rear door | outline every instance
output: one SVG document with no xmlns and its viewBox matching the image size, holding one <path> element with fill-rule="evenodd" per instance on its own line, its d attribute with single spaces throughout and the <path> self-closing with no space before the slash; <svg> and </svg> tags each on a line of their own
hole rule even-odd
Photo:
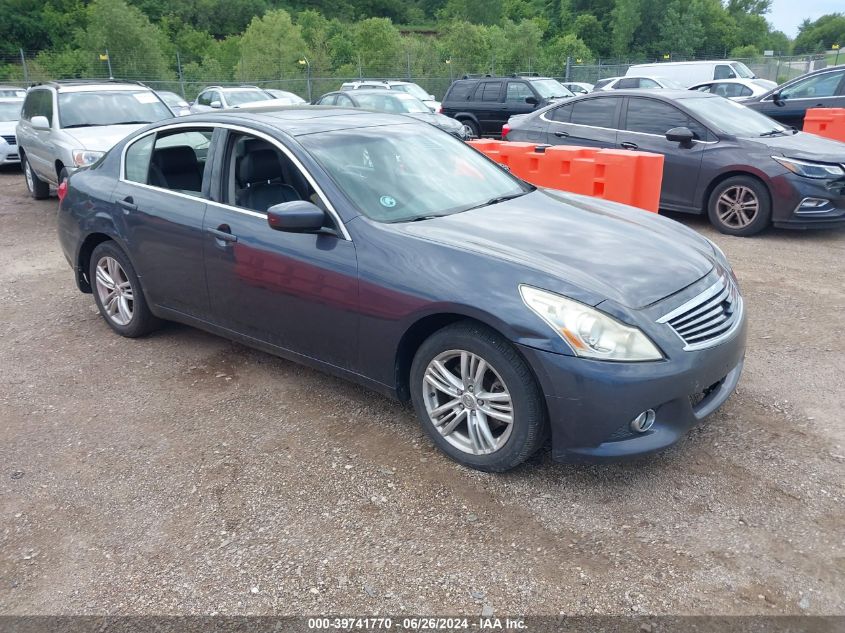
<svg viewBox="0 0 845 633">
<path fill-rule="evenodd" d="M 617 128 L 623 97 L 598 95 L 593 97 L 570 101 L 541 115 L 549 122 L 546 136 L 550 144 L 576 145 L 601 148 L 615 148 L 617 140 Z"/>
<path fill-rule="evenodd" d="M 506 107 L 503 102 L 504 80 L 488 80 L 480 82 L 475 91 L 473 98 L 472 109 L 478 118 L 482 134 L 489 135 L 499 135 L 506 118 L 504 114 Z"/>
<path fill-rule="evenodd" d="M 617 139 L 620 148 L 663 154 L 665 158 L 661 194 L 661 208 L 684 210 L 692 209 L 703 157 L 709 146 L 710 133 L 700 124 L 674 105 L 661 100 L 645 97 L 628 97 Z M 678 127 L 689 127 L 699 138 L 688 147 L 668 141 L 665 137 L 666 131 Z"/>
</svg>

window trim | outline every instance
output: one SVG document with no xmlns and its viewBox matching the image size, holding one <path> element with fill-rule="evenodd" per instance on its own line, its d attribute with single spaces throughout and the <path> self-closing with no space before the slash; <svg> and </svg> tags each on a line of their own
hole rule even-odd
<svg viewBox="0 0 845 633">
<path fill-rule="evenodd" d="M 136 186 L 193 200 L 199 200 L 243 214 L 266 219 L 267 214 L 234 206 L 200 196 L 193 196 L 179 192 L 125 179 L 125 161 L 127 149 L 146 136 L 164 131 L 202 127 L 218 128 L 232 130 L 261 138 L 275 146 L 289 158 L 297 169 L 301 172 L 314 190 L 324 203 L 338 228 L 338 238 L 348 241 L 352 241 L 349 233 L 339 214 L 330 200 L 311 173 L 306 169 L 298 158 L 282 143 L 269 134 L 249 127 L 226 123 L 211 123 L 194 122 L 190 123 L 178 123 L 161 126 L 134 137 L 122 147 L 121 153 L 118 177 L 118 181 L 129 185 Z"/>
</svg>

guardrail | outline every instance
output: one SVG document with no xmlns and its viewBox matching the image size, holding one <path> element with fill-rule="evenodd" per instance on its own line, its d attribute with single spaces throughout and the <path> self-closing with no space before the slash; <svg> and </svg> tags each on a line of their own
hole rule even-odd
<svg viewBox="0 0 845 633">
<path fill-rule="evenodd" d="M 845 108 L 814 108 L 806 111 L 804 120 L 803 131 L 838 141 L 845 142 Z"/>
<path fill-rule="evenodd" d="M 513 174 L 537 186 L 592 196 L 633 206 L 652 212 L 658 212 L 663 172 L 664 155 L 644 152 L 569 146 L 548 146 L 531 143 L 478 139 L 468 143 L 495 161 L 508 167 Z"/>
</svg>

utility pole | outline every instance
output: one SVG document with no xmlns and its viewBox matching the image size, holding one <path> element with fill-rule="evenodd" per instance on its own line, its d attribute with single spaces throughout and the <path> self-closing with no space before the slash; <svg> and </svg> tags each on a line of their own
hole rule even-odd
<svg viewBox="0 0 845 633">
<path fill-rule="evenodd" d="M 109 80 L 114 79 L 110 59 L 110 55 L 108 49 L 106 49 L 105 56 L 105 60 L 107 63 L 108 70 L 109 76 Z M 102 55 L 101 58 L 102 60 Z"/>
<path fill-rule="evenodd" d="M 303 56 L 298 63 L 306 66 L 307 88 L 308 102 L 311 103 L 312 101 L 312 93 L 311 72 L 311 68 L 309 60 Z"/>
<path fill-rule="evenodd" d="M 412 78 L 411 74 L 411 55 L 410 51 L 407 51 L 407 80 L 410 82 Z"/>
<path fill-rule="evenodd" d="M 181 64 L 180 54 L 178 50 L 176 52 L 177 67 L 182 97 L 185 98 L 185 88 L 184 81 Z"/>
<path fill-rule="evenodd" d="M 22 68 L 24 79 L 24 81 L 28 86 L 29 82 L 28 70 L 27 66 L 24 52 L 22 48 L 19 49 L 22 64 Z"/>
</svg>

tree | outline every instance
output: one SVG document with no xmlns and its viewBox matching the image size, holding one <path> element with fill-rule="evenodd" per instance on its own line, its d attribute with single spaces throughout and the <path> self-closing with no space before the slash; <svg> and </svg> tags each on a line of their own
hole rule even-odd
<svg viewBox="0 0 845 633">
<path fill-rule="evenodd" d="M 299 74 L 297 61 L 306 53 L 306 46 L 298 26 L 294 25 L 290 15 L 286 10 L 270 10 L 262 16 L 253 18 L 240 40 L 240 62 L 234 73 L 238 80 L 253 81 L 280 79 L 295 72 Z"/>
<path fill-rule="evenodd" d="M 610 54 L 611 46 L 611 40 L 607 31 L 602 23 L 595 15 L 588 13 L 583 13 L 576 18 L 573 27 L 573 33 L 579 39 L 591 50 L 601 55 L 605 55 Z"/>
<path fill-rule="evenodd" d="M 641 23 L 641 0 L 618 0 L 617 4 L 612 13 L 612 46 L 614 53 L 620 56 L 624 56 L 630 53 L 630 50 L 635 34 Z"/>
<path fill-rule="evenodd" d="M 543 60 L 544 66 L 552 74 L 562 75 L 566 66 L 567 58 L 571 58 L 573 62 L 577 63 L 586 62 L 593 59 L 593 54 L 583 41 L 579 39 L 572 33 L 564 35 L 559 35 L 548 45 L 544 48 Z"/>
<path fill-rule="evenodd" d="M 833 44 L 838 44 L 845 48 L 845 13 L 833 13 L 821 17 L 813 22 L 805 21 L 799 28 L 799 33 L 794 43 L 794 49 L 796 53 L 818 52 L 830 49 Z"/>
<path fill-rule="evenodd" d="M 369 18 L 356 24 L 354 37 L 356 52 L 363 67 L 375 72 L 377 76 L 384 76 L 394 74 L 397 68 L 401 68 L 400 57 L 402 46 L 400 33 L 388 18 Z"/>
<path fill-rule="evenodd" d="M 499 23 L 502 17 L 503 9 L 503 0 L 449 0 L 437 15 L 443 20 L 460 20 L 480 24 L 492 25 Z"/>
</svg>

